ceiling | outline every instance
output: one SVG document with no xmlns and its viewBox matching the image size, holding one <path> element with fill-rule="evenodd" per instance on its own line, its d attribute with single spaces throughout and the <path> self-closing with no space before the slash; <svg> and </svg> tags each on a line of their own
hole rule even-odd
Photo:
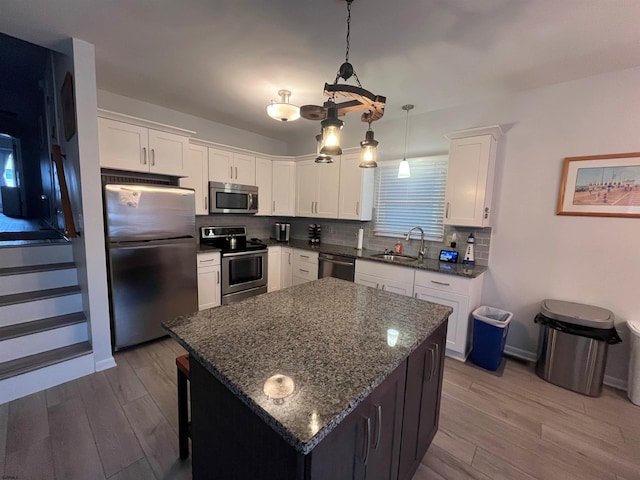
<svg viewBox="0 0 640 480">
<path fill-rule="evenodd" d="M 332 82 L 345 54 L 346 0 L 32 0 L 26 1 L 0 0 L 0 31 L 53 49 L 60 39 L 72 36 L 95 44 L 98 88 L 286 141 L 313 127 L 315 123 L 304 119 L 287 124 L 266 117 L 265 107 L 283 87 L 292 91 L 291 102 L 298 105 L 323 103 L 323 82 Z M 364 88 L 388 98 L 385 119 L 404 116 L 401 106 L 409 102 L 416 105 L 413 115 L 481 99 L 640 65 L 640 1 L 628 0 L 355 0 L 352 9 L 351 49 L 350 59 Z"/>
</svg>

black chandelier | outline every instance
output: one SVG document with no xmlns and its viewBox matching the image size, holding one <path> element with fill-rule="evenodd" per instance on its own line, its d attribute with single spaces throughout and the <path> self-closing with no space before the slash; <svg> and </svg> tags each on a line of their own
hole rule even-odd
<svg viewBox="0 0 640 480">
<path fill-rule="evenodd" d="M 347 29 L 345 62 L 340 66 L 333 84 L 325 83 L 324 88 L 324 96 L 329 97 L 322 106 L 312 105 L 305 105 L 300 108 L 300 114 L 303 118 L 311 120 L 321 120 L 321 134 L 316 136 L 317 144 L 317 163 L 332 163 L 331 157 L 341 155 L 342 151 L 340 143 L 341 131 L 344 123 L 339 117 L 353 111 L 364 111 L 361 116 L 361 121 L 366 122 L 368 126 L 365 138 L 361 143 L 361 161 L 359 166 L 363 168 L 377 167 L 376 156 L 378 143 L 374 138 L 374 134 L 370 124 L 384 116 L 386 97 L 377 95 L 363 88 L 353 66 L 349 61 L 351 12 L 351 7 L 354 0 L 345 0 L 347 4 Z M 339 78 L 347 82 L 351 77 L 355 78 L 357 85 L 339 84 Z M 338 102 L 339 98 L 345 101 Z"/>
</svg>

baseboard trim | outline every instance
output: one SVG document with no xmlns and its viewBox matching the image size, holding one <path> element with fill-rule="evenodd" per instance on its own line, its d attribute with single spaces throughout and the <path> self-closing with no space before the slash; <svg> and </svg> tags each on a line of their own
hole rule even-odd
<svg viewBox="0 0 640 480">
<path fill-rule="evenodd" d="M 108 358 L 101 360 L 95 362 L 95 371 L 98 372 L 106 370 L 117 366 L 117 365 L 113 356 L 108 357 Z"/>
<path fill-rule="evenodd" d="M 506 345 L 504 351 L 505 355 L 532 362 L 537 362 L 537 353 L 533 353 L 529 351 Z"/>
<path fill-rule="evenodd" d="M 627 381 L 623 379 L 620 379 L 616 377 L 605 375 L 604 378 L 603 383 L 608 386 L 620 390 L 627 391 L 628 387 Z"/>
</svg>

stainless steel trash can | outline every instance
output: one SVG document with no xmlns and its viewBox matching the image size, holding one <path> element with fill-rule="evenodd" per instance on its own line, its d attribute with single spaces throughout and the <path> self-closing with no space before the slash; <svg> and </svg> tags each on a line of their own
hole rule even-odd
<svg viewBox="0 0 640 480">
<path fill-rule="evenodd" d="M 588 396 L 597 396 L 601 395 L 608 348 L 608 344 L 621 342 L 614 325 L 614 314 L 610 311 L 599 307 L 558 300 L 546 299 L 542 301 L 541 311 L 534 321 L 541 324 L 538 357 L 536 372 L 539 377 L 551 383 Z"/>
</svg>

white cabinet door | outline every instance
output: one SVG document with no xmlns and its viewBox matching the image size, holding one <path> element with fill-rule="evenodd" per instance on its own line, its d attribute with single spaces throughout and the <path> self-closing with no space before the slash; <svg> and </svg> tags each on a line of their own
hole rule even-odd
<svg viewBox="0 0 640 480">
<path fill-rule="evenodd" d="M 413 292 L 413 284 L 397 281 L 376 276 L 358 272 L 355 273 L 354 282 L 356 283 L 406 296 L 412 296 Z"/>
<path fill-rule="evenodd" d="M 148 132 L 147 128 L 99 117 L 98 122 L 99 145 L 100 167 L 131 171 L 149 171 Z"/>
<path fill-rule="evenodd" d="M 220 264 L 214 266 L 198 268 L 198 296 L 199 310 L 215 307 L 220 305 L 221 301 L 220 268 Z"/>
<path fill-rule="evenodd" d="M 166 132 L 149 129 L 148 137 L 149 141 L 149 172 L 154 173 L 176 176 L 180 176 L 184 174 L 184 162 L 188 145 L 188 140 L 186 137 Z"/>
<path fill-rule="evenodd" d="M 272 162 L 268 159 L 256 157 L 255 162 L 256 180 L 256 184 L 258 188 L 258 210 L 257 215 L 261 216 L 272 215 Z"/>
<path fill-rule="evenodd" d="M 285 216 L 295 216 L 296 176 L 296 162 L 292 161 L 284 161 L 274 160 L 272 167 L 273 176 L 272 187 L 272 196 L 271 201 L 272 207 L 272 215 Z"/>
<path fill-rule="evenodd" d="M 292 286 L 293 266 L 293 249 L 288 247 L 281 247 L 281 287 L 286 288 Z"/>
<path fill-rule="evenodd" d="M 298 163 L 296 167 L 297 184 L 296 209 L 296 216 L 314 217 L 316 213 L 317 190 L 318 180 L 316 176 L 316 165 L 314 160 L 305 160 Z"/>
<path fill-rule="evenodd" d="M 382 279 L 378 277 L 362 273 L 356 272 L 354 278 L 355 283 L 363 285 L 374 288 L 380 288 Z"/>
<path fill-rule="evenodd" d="M 282 254 L 282 248 L 278 246 L 269 246 L 268 249 L 268 292 L 279 290 L 281 288 Z"/>
<path fill-rule="evenodd" d="M 340 158 L 334 158 L 333 163 L 327 164 L 315 164 L 317 181 L 315 216 L 321 218 L 338 218 L 338 207 L 340 179 Z"/>
<path fill-rule="evenodd" d="M 359 168 L 360 158 L 360 154 L 350 154 L 341 156 L 340 167 L 340 186 L 338 218 L 351 220 L 368 221 L 372 219 L 372 215 L 374 195 L 374 183 L 375 173 L 373 168 Z"/>
<path fill-rule="evenodd" d="M 453 311 L 449 318 L 446 343 L 447 355 L 460 360 L 465 361 L 469 351 L 470 340 L 469 317 L 469 297 L 461 295 L 416 285 L 415 290 L 414 297 L 418 299 L 453 307 Z"/>
<path fill-rule="evenodd" d="M 184 174 L 187 176 L 180 179 L 180 186 L 194 189 L 195 193 L 195 207 L 196 215 L 207 215 L 209 210 L 208 201 L 208 156 L 207 147 L 196 145 L 188 145 Z"/>
<path fill-rule="evenodd" d="M 209 147 L 208 152 L 209 174 L 209 180 L 213 181 L 229 183 L 233 183 L 233 153 L 231 152 Z"/>
<path fill-rule="evenodd" d="M 496 151 L 496 141 L 492 134 L 486 134 L 464 138 L 457 138 L 451 141 L 449 156 L 449 161 L 445 199 L 445 214 L 444 223 L 450 225 L 484 227 L 490 225 L 490 212 Z"/>
<path fill-rule="evenodd" d="M 256 185 L 256 173 L 255 169 L 256 159 L 254 156 L 236 153 L 233 156 L 233 183 L 244 185 Z"/>
</svg>

